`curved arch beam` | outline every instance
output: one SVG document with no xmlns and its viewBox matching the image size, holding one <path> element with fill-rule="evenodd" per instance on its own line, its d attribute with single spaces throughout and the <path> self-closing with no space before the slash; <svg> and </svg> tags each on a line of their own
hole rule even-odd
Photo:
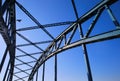
<svg viewBox="0 0 120 81">
<path fill-rule="evenodd" d="M 104 33 L 94 36 L 80 40 L 70 44 L 62 47 L 53 52 L 48 55 L 43 54 L 38 60 L 38 61 L 34 67 L 31 74 L 30 73 L 29 80 L 33 79 L 32 78 L 32 77 L 39 67 L 47 60 L 51 57 L 54 56 L 54 55 L 66 50 L 69 49 L 79 46 L 81 46 L 84 42 L 84 44 L 88 44 L 96 42 L 103 41 L 111 39 L 118 38 L 120 37 L 120 29 L 116 29 L 118 30 L 115 30 Z"/>
<path fill-rule="evenodd" d="M 69 49 L 79 46 L 83 44 L 87 44 L 97 42 L 111 39 L 118 38 L 120 37 L 120 29 L 118 29 L 107 32 L 100 34 L 90 37 L 84 38 L 80 40 L 76 40 L 75 42 L 71 42 L 71 38 L 72 39 L 79 23 L 81 24 L 82 23 L 86 21 L 90 18 L 97 14 L 97 13 L 99 10 L 103 10 L 105 9 L 105 5 L 110 5 L 118 0 L 105 0 L 103 1 L 102 1 L 98 4 L 85 14 L 81 17 L 74 23 L 59 35 L 48 47 L 40 57 L 37 61 L 30 75 L 29 76 L 28 81 L 31 81 L 32 80 L 34 75 L 40 66 L 47 60 L 51 57 L 54 56 L 54 55 L 66 50 Z M 70 33 L 71 33 L 70 37 L 68 38 L 65 37 Z M 64 46 L 62 42 L 62 41 L 64 41 Z M 56 48 L 58 49 L 55 49 Z"/>
</svg>

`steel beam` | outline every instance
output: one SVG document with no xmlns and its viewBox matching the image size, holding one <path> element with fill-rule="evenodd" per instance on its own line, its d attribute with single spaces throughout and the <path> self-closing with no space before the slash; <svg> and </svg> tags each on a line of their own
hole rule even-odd
<svg viewBox="0 0 120 81">
<path fill-rule="evenodd" d="M 15 66 L 14 68 L 15 68 L 28 75 L 30 74 L 25 71 Z"/>
<path fill-rule="evenodd" d="M 7 75 L 9 70 L 10 62 L 10 58 L 9 61 L 7 65 L 7 66 L 3 79 L 3 81 L 6 81 Z"/>
<path fill-rule="evenodd" d="M 16 41 L 16 32 L 15 34 L 16 26 L 16 18 L 15 5 L 15 0 L 10 0 L 10 4 L 9 7 L 10 11 L 9 11 L 10 25 L 10 30 L 9 34 L 10 40 L 10 47 L 9 51 L 10 57 L 10 76 L 9 81 L 12 81 L 13 79 L 14 66 L 15 62 L 15 55 L 16 49 L 15 51 Z"/>
<path fill-rule="evenodd" d="M 0 74 L 2 69 L 2 68 L 4 64 L 7 54 L 8 50 L 8 47 L 7 47 L 4 53 L 4 55 L 0 64 Z"/>
<path fill-rule="evenodd" d="M 73 21 L 68 21 L 64 22 L 61 22 L 48 24 L 42 25 L 44 28 L 53 27 L 60 26 L 73 24 L 75 22 Z M 36 29 L 41 29 L 37 26 L 33 26 L 31 27 L 27 27 L 18 29 L 15 31 L 24 31 Z"/>
<path fill-rule="evenodd" d="M 44 52 L 38 52 L 34 53 L 30 53 L 29 55 L 37 55 L 42 53 Z M 16 55 L 16 57 L 21 57 L 28 56 L 26 54 L 24 55 Z"/>
<path fill-rule="evenodd" d="M 33 68 L 31 65 L 17 58 L 14 58 L 17 60 L 23 63 L 24 64 L 25 64 L 30 67 Z"/>
<path fill-rule="evenodd" d="M 42 81 L 46 80 L 45 79 L 45 63 L 43 63 L 43 68 L 42 77 Z"/>
<path fill-rule="evenodd" d="M 82 47 L 85 60 L 87 71 L 87 73 L 88 81 L 93 81 L 92 74 L 91 70 L 90 65 L 88 54 L 86 44 L 82 44 Z M 84 37 L 83 30 L 80 22 L 78 25 L 78 26 L 80 34 L 80 38 L 82 39 Z M 72 0 L 72 2 L 74 10 L 76 17 L 77 21 L 79 19 L 77 11 L 76 6 L 74 2 L 74 0 Z"/>
<path fill-rule="evenodd" d="M 0 14 L 0 32 L 6 44 L 6 45 L 10 45 L 10 38 L 8 34 L 7 26 L 5 24 L 3 17 L 2 18 Z"/>
<path fill-rule="evenodd" d="M 57 81 L 57 66 L 58 68 L 57 63 L 57 55 L 55 55 L 55 60 L 54 69 L 55 67 L 54 72 L 54 81 Z"/>
<path fill-rule="evenodd" d="M 105 5 L 105 7 L 107 10 L 113 22 L 117 28 L 120 28 L 120 25 L 116 18 L 113 14 L 112 10 L 110 9 L 108 5 Z"/>
<path fill-rule="evenodd" d="M 104 8 L 105 5 L 110 5 L 116 2 L 117 1 L 119 0 L 104 0 L 102 1 L 95 6 L 93 7 L 95 8 L 93 8 L 86 13 L 82 16 L 79 18 L 78 22 L 81 23 L 85 22 L 87 20 L 96 14 L 98 10 Z"/>
<path fill-rule="evenodd" d="M 38 76 L 39 68 L 36 74 L 36 81 L 38 81 Z"/>
<path fill-rule="evenodd" d="M 33 43 L 34 45 L 39 44 L 44 44 L 52 42 L 52 40 L 50 40 L 46 41 L 36 42 Z M 16 45 L 16 47 L 19 47 L 32 45 L 33 44 L 19 44 L 21 45 Z"/>
<path fill-rule="evenodd" d="M 29 54 L 19 48 L 16 49 L 23 53 L 27 55 L 35 60 L 36 60 L 38 59 Z"/>
<path fill-rule="evenodd" d="M 32 70 L 32 68 L 28 68 L 30 69 L 26 69 L 21 71 L 22 70 L 15 72 L 13 73 L 16 74 L 20 73 L 24 71 L 24 72 L 27 71 Z"/>
<path fill-rule="evenodd" d="M 3 5 L 1 5 L 0 10 L 1 10 L 1 15 L 3 16 L 5 12 L 8 8 L 10 5 L 11 2 L 10 0 L 5 0 L 5 2 L 3 3 Z M 1 1 L 1 2 L 3 2 Z M 2 3 L 1 4 L 2 4 Z"/>
<path fill-rule="evenodd" d="M 38 26 L 40 28 L 52 39 L 54 40 L 54 37 L 41 25 L 38 21 L 38 20 L 33 17 L 21 4 L 16 1 L 16 3 L 21 10 L 29 17 L 32 19 L 30 20 L 33 20 Z"/>
<path fill-rule="evenodd" d="M 15 64 L 15 66 L 19 66 L 25 64 L 23 63 L 18 63 L 20 64 Z M 29 61 L 31 62 L 26 62 L 27 64 L 37 62 L 35 61 Z"/>
<path fill-rule="evenodd" d="M 84 36 L 84 38 L 88 37 L 91 33 L 91 32 L 93 29 L 100 16 L 102 13 L 103 9 L 102 9 L 98 10 L 98 11 L 95 16 L 91 24 L 88 29 L 88 30 Z"/>
<path fill-rule="evenodd" d="M 19 33 L 17 32 L 16 34 L 31 44 L 37 48 L 42 51 L 44 51 L 44 50 L 29 40 L 25 37 Z"/>
<path fill-rule="evenodd" d="M 20 76 L 14 75 L 16 77 L 20 79 L 15 80 L 13 81 L 17 81 L 19 80 L 26 81 L 24 79 L 19 77 Z"/>
<path fill-rule="evenodd" d="M 21 77 L 21 78 L 16 75 L 13 75 L 19 79 L 13 80 L 16 81 L 22 80 L 25 81 L 23 78 L 27 78 L 28 76 Z"/>
</svg>

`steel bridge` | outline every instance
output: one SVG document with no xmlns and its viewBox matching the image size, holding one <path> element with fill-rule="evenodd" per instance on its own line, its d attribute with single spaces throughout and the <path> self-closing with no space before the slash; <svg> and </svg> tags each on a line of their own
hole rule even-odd
<svg viewBox="0 0 120 81">
<path fill-rule="evenodd" d="M 111 8 L 109 7 L 112 5 L 119 2 L 118 0 L 103 0 L 99 2 L 92 8 L 80 17 L 77 10 L 76 5 L 74 0 L 70 0 L 76 17 L 76 20 L 72 21 L 71 20 L 47 24 L 42 24 L 22 5 L 19 1 L 13 0 L 0 0 L 0 32 L 3 39 L 6 45 L 4 52 L 0 57 L 1 57 L 0 62 L 1 62 L 0 67 L 0 76 L 3 76 L 0 80 L 1 81 L 36 81 L 41 80 L 37 78 L 39 78 L 43 81 L 45 80 L 45 73 L 46 63 L 49 59 L 53 57 L 54 59 L 54 71 L 53 75 L 54 77 L 54 81 L 57 81 L 59 76 L 58 75 L 58 54 L 66 50 L 77 47 L 81 46 L 83 51 L 85 63 L 86 65 L 87 77 L 88 81 L 94 81 L 94 76 L 92 76 L 92 72 L 89 59 L 86 45 L 91 44 L 98 42 L 115 39 L 120 37 L 120 26 L 119 22 L 116 17 L 113 13 Z M 107 11 L 107 15 L 109 15 L 114 26 L 113 29 L 101 33 L 97 33 L 93 35 L 91 35 L 91 33 L 96 26 L 96 24 L 100 19 L 100 17 L 104 11 Z M 18 8 L 31 20 L 35 23 L 35 26 L 25 27 L 21 28 L 17 28 L 19 22 L 24 22 L 20 19 L 17 19 L 17 8 Z M 46 35 L 42 37 L 43 40 L 38 41 L 40 40 L 34 42 L 31 38 L 27 37 L 24 33 L 23 35 L 22 32 L 28 32 L 28 34 L 30 30 L 33 31 L 37 30 Z M 61 33 L 55 36 L 50 32 L 49 31 L 50 28 L 53 29 L 59 27 L 60 26 L 64 28 L 64 29 Z M 91 19 L 91 23 L 88 27 L 87 31 L 84 34 L 82 24 L 88 21 L 90 19 Z M 28 49 L 32 47 L 31 46 L 38 50 L 33 50 L 32 52 Z M 16 42 L 20 40 L 22 40 L 20 39 L 25 40 L 21 43 Z M 74 39 L 75 37 L 76 36 L 80 39 Z M 43 73 L 39 74 L 40 70 Z M 22 48 L 26 48 L 27 50 L 22 49 Z M 47 39 L 43 39 L 45 36 Z M 41 34 L 40 33 L 40 37 L 41 39 Z M 79 33 L 75 32 L 79 31 Z M 30 4 L 32 3 L 27 2 Z M 37 57 L 34 56 L 37 55 Z"/>
</svg>

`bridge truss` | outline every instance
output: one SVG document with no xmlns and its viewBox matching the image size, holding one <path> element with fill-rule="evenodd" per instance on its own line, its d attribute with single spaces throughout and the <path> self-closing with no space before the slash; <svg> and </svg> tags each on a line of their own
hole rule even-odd
<svg viewBox="0 0 120 81">
<path fill-rule="evenodd" d="M 6 47 L 2 57 L 0 66 L 0 75 L 2 75 L 3 76 L 1 81 L 38 81 L 38 78 L 40 78 L 44 81 L 45 79 L 45 68 L 46 64 L 45 64 L 49 58 L 54 57 L 54 81 L 57 81 L 57 77 L 59 77 L 57 74 L 58 69 L 57 68 L 58 63 L 57 62 L 58 58 L 57 54 L 69 49 L 74 48 L 80 46 L 82 47 L 85 59 L 87 74 L 88 81 L 93 81 L 93 77 L 91 71 L 88 54 L 87 51 L 87 47 L 86 45 L 94 43 L 113 39 L 118 38 L 120 37 L 120 25 L 118 21 L 112 11 L 110 7 L 112 5 L 113 5 L 119 1 L 115 0 L 104 0 L 100 2 L 95 6 L 83 15 L 79 17 L 74 0 L 71 1 L 74 11 L 76 17 L 76 21 L 70 21 L 60 22 L 42 25 L 23 5 L 18 2 L 20 1 L 10 0 L 0 0 L 0 31 L 1 35 L 3 38 L 6 45 Z M 114 29 L 100 33 L 93 35 L 91 35 L 91 33 L 95 27 L 97 22 L 99 21 L 100 17 L 104 11 L 107 11 L 115 27 Z M 21 28 L 17 28 L 17 22 L 22 20 L 17 20 L 16 17 L 19 14 L 16 14 L 16 6 L 33 21 L 36 25 L 36 26 L 27 27 Z M 28 30 L 33 31 L 37 30 L 44 33 L 45 34 L 47 39 L 35 42 L 27 37 L 23 34 L 20 32 L 27 32 Z M 66 30 L 65 28 L 59 35 L 55 36 L 54 36 L 49 32 L 49 28 L 54 28 L 60 26 L 66 26 Z M 92 19 L 91 24 L 90 24 L 86 33 L 83 32 L 83 28 L 82 24 L 88 21 L 90 19 Z M 25 51 L 27 50 L 22 49 L 22 47 L 28 49 L 31 47 L 31 46 L 38 50 L 30 53 L 29 50 Z M 42 66 L 42 76 L 38 74 L 40 66 L 41 68 Z M 19 38 L 25 41 L 25 42 L 20 44 L 16 42 L 19 41 Z M 79 39 L 74 39 L 78 30 L 79 30 L 79 33 L 77 33 L 77 37 L 79 37 Z M 25 76 L 19 76 L 21 75 L 19 74 L 23 75 Z M 44 46 L 42 48 L 41 44 L 42 45 Z M 26 60 L 24 59 L 29 58 Z M 34 56 L 37 55 L 37 57 Z M 6 67 L 3 66 L 6 65 Z M 31 59 L 33 60 L 28 60 Z M 37 77 L 40 76 L 42 77 Z"/>
</svg>

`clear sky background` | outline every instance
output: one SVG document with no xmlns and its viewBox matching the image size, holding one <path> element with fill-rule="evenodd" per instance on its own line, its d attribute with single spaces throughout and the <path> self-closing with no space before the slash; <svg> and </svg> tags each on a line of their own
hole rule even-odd
<svg viewBox="0 0 120 81">
<path fill-rule="evenodd" d="M 94 81 L 120 81 L 120 39 L 118 38 L 119 39 L 114 39 L 106 41 L 90 44 L 87 45 L 88 54 L 90 62 L 93 78 Z M 22 0 L 17 1 L 19 2 L 37 19 L 42 25 L 52 23 L 67 21 L 75 21 L 76 19 L 72 5 L 71 0 L 30 0 L 28 1 Z M 87 81 L 86 67 L 84 59 L 83 52 L 81 46 L 74 48 L 63 52 L 58 54 L 58 81 Z M 105 10 L 100 17 L 100 18 L 90 36 L 94 35 L 107 31 L 115 29 L 115 27 L 109 15 L 106 10 Z M 35 42 L 47 40 L 51 40 L 43 31 L 39 29 L 40 30 L 34 30 L 19 32 L 21 34 L 32 41 L 33 42 Z M 96 4 L 102 0 L 75 0 L 75 4 L 76 4 L 79 17 L 80 17 L 89 10 Z M 29 19 L 17 6 L 16 9 L 16 13 L 17 19 L 22 19 L 22 21 L 21 22 L 17 22 L 17 29 L 32 26 L 36 26 L 36 24 Z M 54 57 L 51 57 L 46 63 L 45 81 L 53 81 L 54 79 Z M 52 28 L 45 28 L 55 37 L 56 37 L 64 30 L 68 27 L 68 25 L 66 26 L 60 26 Z M 117 1 L 119 2 L 114 3 L 111 7 L 112 10 L 119 22 L 120 20 L 120 0 Z M 21 47 L 21 49 L 22 49 L 28 53 L 40 52 L 39 51 L 36 47 L 30 46 L 32 47 Z M 1 56 L 0 59 L 2 58 L 5 47 L 4 41 L 3 40 L 1 36 L 0 37 L 0 52 Z M 93 18 L 91 18 L 91 19 L 84 23 L 82 25 L 84 32 L 85 33 L 89 26 Z M 29 43 L 17 36 L 17 45 L 22 44 Z M 37 81 L 41 81 L 42 75 L 42 67 L 40 67 L 39 72 L 39 80 Z M 22 60 L 27 61 L 29 60 L 30 61 L 34 60 L 28 57 L 23 57 L 25 58 L 19 58 Z M 74 40 L 78 40 L 79 39 L 79 35 L 78 30 L 75 35 Z M 39 45 L 38 46 L 44 49 L 49 45 L 47 44 Z M 19 55 L 23 54 L 21 52 L 17 50 L 15 55 Z M 27 66 L 21 66 L 21 68 L 27 68 Z M 24 76 L 26 75 L 21 73 L 19 76 Z M 41 55 L 39 55 L 33 56 L 37 58 Z M 16 61 L 16 65 L 20 62 Z M 15 71 L 20 71 L 16 69 L 15 69 Z M 34 65 L 34 62 L 33 64 L 30 65 Z M 15 76 L 14 79 L 16 79 Z"/>
</svg>

